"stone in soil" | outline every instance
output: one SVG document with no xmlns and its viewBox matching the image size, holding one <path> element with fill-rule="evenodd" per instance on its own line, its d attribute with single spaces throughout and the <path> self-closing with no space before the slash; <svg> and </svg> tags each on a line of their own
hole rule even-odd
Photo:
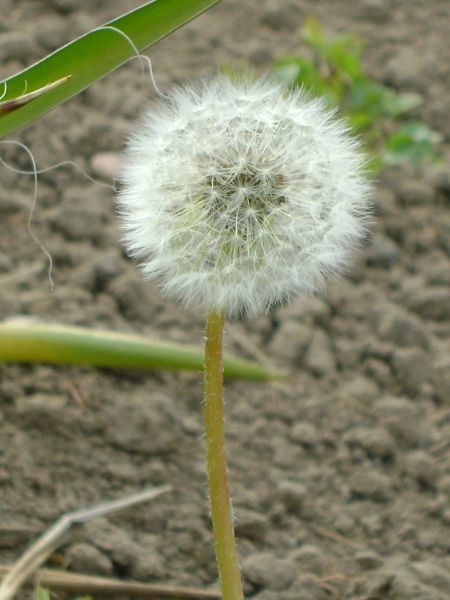
<svg viewBox="0 0 450 600">
<path fill-rule="evenodd" d="M 288 589 L 296 575 L 297 569 L 294 562 L 287 559 L 279 558 L 275 555 L 268 552 L 261 552 L 249 556 L 243 560 L 242 569 L 245 580 L 257 587 L 264 586 L 276 591 L 282 591 Z"/>
</svg>

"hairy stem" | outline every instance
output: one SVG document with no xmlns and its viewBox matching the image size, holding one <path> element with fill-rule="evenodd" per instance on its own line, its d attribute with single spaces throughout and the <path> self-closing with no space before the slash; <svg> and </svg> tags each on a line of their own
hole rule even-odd
<svg viewBox="0 0 450 600">
<path fill-rule="evenodd" d="M 243 595 L 233 523 L 228 481 L 228 473 L 225 449 L 223 395 L 222 341 L 224 320 L 224 314 L 211 311 L 207 319 L 205 345 L 204 392 L 204 414 L 206 438 L 209 494 L 216 553 L 222 597 L 222 600 L 243 600 Z"/>
</svg>

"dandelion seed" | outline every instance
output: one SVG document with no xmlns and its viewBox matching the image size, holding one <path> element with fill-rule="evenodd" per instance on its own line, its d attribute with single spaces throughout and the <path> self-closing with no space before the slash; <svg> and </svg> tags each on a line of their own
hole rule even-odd
<svg viewBox="0 0 450 600">
<path fill-rule="evenodd" d="M 141 127 L 131 136 L 126 153 L 126 166 L 122 174 L 123 187 L 118 200 L 128 250 L 141 261 L 143 271 L 147 277 L 160 277 L 164 291 L 194 309 L 223 311 L 229 316 L 258 313 L 300 292 L 310 293 L 322 288 L 326 278 L 347 268 L 354 249 L 364 237 L 370 190 L 363 173 L 364 158 L 356 141 L 348 134 L 346 126 L 324 107 L 320 100 L 307 98 L 302 91 L 284 92 L 280 86 L 268 80 L 234 82 L 223 76 L 201 81 L 197 86 L 174 89 L 166 103 L 146 115 Z"/>
</svg>

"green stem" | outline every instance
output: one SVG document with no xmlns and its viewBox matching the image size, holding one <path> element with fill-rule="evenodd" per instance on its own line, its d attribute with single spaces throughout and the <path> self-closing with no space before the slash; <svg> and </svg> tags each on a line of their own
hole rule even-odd
<svg viewBox="0 0 450 600">
<path fill-rule="evenodd" d="M 211 515 L 214 535 L 216 556 L 222 595 L 222 600 L 243 600 L 243 595 L 233 523 L 228 481 L 228 473 L 225 449 L 223 396 L 222 342 L 224 319 L 224 314 L 211 311 L 207 318 L 205 346 L 204 391 L 204 414 L 206 437 L 208 475 Z"/>
</svg>

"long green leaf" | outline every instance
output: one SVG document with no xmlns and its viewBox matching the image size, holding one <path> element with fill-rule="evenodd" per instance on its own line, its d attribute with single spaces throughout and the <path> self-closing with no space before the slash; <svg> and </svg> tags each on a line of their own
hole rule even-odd
<svg viewBox="0 0 450 600">
<path fill-rule="evenodd" d="M 37 363 L 87 365 L 98 367 L 125 369 L 161 369 L 201 371 L 203 367 L 203 354 L 200 350 L 186 346 L 150 340 L 141 336 L 106 331 L 92 330 L 87 328 L 33 323 L 25 319 L 0 323 L 0 363 Z M 226 356 L 224 360 L 224 374 L 229 377 L 256 380 L 265 380 L 279 378 L 279 374 L 269 372 L 258 364 L 231 356 Z"/>
<path fill-rule="evenodd" d="M 21 72 L 0 83 L 0 138 L 24 126 L 88 87 L 101 78 L 111 72 L 135 54 L 127 36 L 139 51 L 153 44 L 220 0 L 153 0 L 122 16 L 103 25 L 120 30 L 124 35 L 112 29 L 96 29 L 77 39 Z"/>
</svg>

